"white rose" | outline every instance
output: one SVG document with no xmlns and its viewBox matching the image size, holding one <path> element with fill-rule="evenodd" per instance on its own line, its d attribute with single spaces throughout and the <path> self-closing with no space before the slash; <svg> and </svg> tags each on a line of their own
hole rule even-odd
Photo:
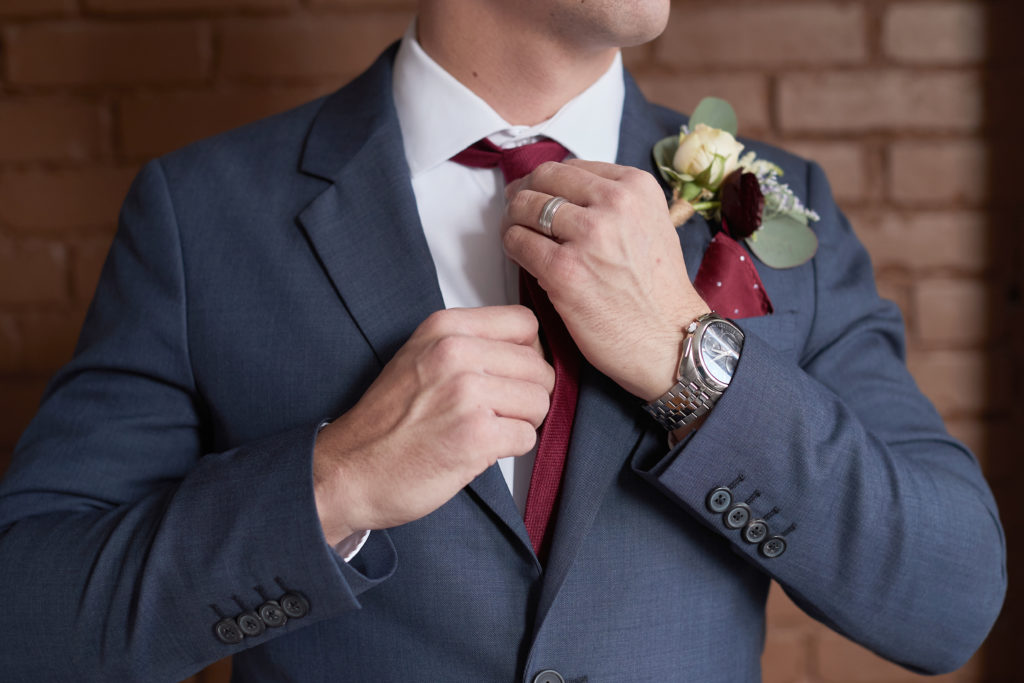
<svg viewBox="0 0 1024 683">
<path fill-rule="evenodd" d="M 729 133 L 723 130 L 711 128 L 705 124 L 697 124 L 693 130 L 681 140 L 673 160 L 675 171 L 695 178 L 716 163 L 706 187 L 712 191 L 717 190 L 724 178 L 739 168 L 739 156 L 744 147 Z"/>
</svg>

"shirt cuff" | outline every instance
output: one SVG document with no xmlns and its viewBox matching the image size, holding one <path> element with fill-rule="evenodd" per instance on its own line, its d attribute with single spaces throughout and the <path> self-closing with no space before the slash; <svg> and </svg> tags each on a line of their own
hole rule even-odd
<svg viewBox="0 0 1024 683">
<path fill-rule="evenodd" d="M 349 563 L 359 552 L 364 546 L 370 535 L 370 530 L 355 532 L 334 546 L 334 550 L 342 557 L 345 563 Z"/>
</svg>

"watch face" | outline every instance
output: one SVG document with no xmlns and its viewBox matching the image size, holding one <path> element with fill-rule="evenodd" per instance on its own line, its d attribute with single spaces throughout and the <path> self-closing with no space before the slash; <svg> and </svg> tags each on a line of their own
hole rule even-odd
<svg viewBox="0 0 1024 683">
<path fill-rule="evenodd" d="M 726 322 L 714 321 L 707 326 L 700 340 L 700 353 L 702 364 L 709 375 L 722 384 L 729 384 L 733 375 L 743 343 L 742 333 L 734 326 Z"/>
</svg>

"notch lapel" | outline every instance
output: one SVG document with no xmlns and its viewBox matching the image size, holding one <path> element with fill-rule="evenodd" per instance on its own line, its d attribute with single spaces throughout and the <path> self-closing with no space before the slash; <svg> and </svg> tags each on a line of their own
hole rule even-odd
<svg viewBox="0 0 1024 683">
<path fill-rule="evenodd" d="M 388 49 L 367 72 L 326 100 L 310 131 L 301 162 L 302 171 L 330 183 L 299 215 L 297 219 L 339 297 L 383 367 L 429 314 L 444 307 L 433 261 L 422 229 L 403 148 L 401 133 L 392 98 L 391 75 L 397 44 Z M 526 547 L 530 545 L 521 519 L 497 465 L 491 466 L 468 486 L 474 494 Z"/>
</svg>

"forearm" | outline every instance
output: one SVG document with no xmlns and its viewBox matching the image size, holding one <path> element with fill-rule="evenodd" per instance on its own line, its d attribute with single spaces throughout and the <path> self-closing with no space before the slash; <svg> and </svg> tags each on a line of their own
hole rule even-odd
<svg viewBox="0 0 1024 683">
<path fill-rule="evenodd" d="M 73 676 L 78 680 L 178 680 L 227 655 L 358 606 L 357 594 L 387 575 L 389 543 L 386 534 L 375 540 L 381 547 L 365 547 L 359 568 L 347 567 L 323 541 L 313 504 L 310 469 L 313 428 L 309 427 L 201 458 L 183 480 L 165 483 L 133 501 L 105 500 L 69 494 L 39 502 L 43 494 L 9 481 L 0 500 L 0 572 L 5 578 L 8 604 L 22 616 L 4 629 L 3 667 L 9 680 L 38 680 L 41 671 L 52 671 L 55 679 Z M 214 624 L 277 598 L 288 592 L 299 592 L 311 603 L 309 614 L 233 645 L 217 639 Z"/>
<path fill-rule="evenodd" d="M 937 416 L 906 376 L 897 374 L 885 392 L 888 403 L 853 408 L 754 334 L 749 336 L 734 381 L 694 437 L 661 460 L 653 453 L 638 457 L 644 474 L 775 579 L 812 615 L 879 653 L 915 669 L 935 671 L 954 669 L 977 648 L 997 615 L 1005 587 L 1003 541 L 990 494 L 972 457 L 946 435 Z M 707 495 L 718 486 L 731 487 L 733 502 L 747 502 L 755 519 L 765 519 L 770 535 L 784 535 L 785 554 L 771 559 L 724 523 L 723 514 L 708 510 Z"/>
</svg>

